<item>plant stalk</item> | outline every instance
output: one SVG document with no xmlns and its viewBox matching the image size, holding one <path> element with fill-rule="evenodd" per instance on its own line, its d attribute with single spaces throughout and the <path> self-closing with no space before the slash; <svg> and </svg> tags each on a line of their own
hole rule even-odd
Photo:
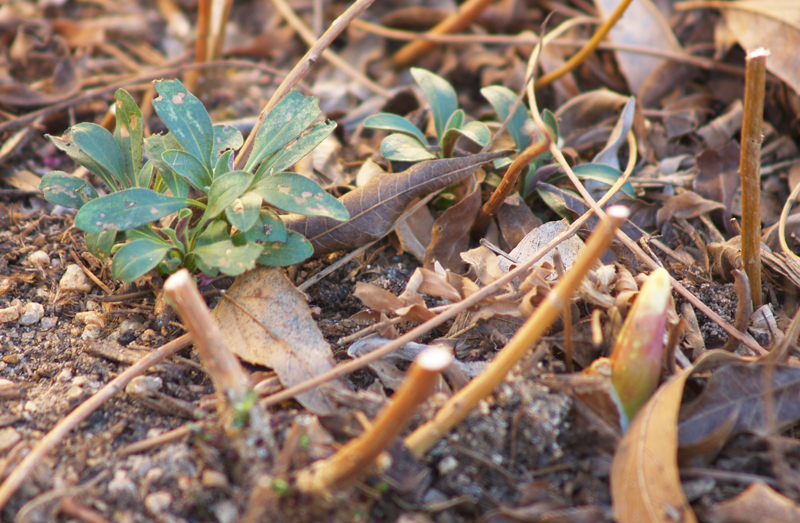
<svg viewBox="0 0 800 523">
<path fill-rule="evenodd" d="M 600 222 L 571 268 L 546 298 L 483 372 L 451 398 L 437 413 L 433 419 L 416 430 L 405 439 L 405 444 L 414 455 L 420 457 L 448 431 L 463 419 L 479 401 L 489 395 L 505 378 L 508 373 L 514 366 L 539 340 L 559 315 L 586 274 L 608 247 L 618 227 L 627 219 L 629 212 L 624 206 L 613 206 L 606 211 L 607 218 Z"/>
<path fill-rule="evenodd" d="M 760 174 L 763 116 L 766 76 L 766 60 L 770 52 L 760 47 L 748 54 L 746 58 L 745 90 L 744 97 L 744 110 L 741 137 L 741 146 L 739 174 L 741 179 L 742 195 L 742 257 L 745 272 L 750 282 L 751 295 L 754 308 L 760 306 L 762 302 L 760 243 L 761 239 Z"/>
<path fill-rule="evenodd" d="M 323 493 L 349 485 L 355 478 L 365 472 L 376 458 L 393 443 L 419 405 L 428 398 L 439 378 L 441 372 L 451 364 L 453 356 L 447 349 L 432 347 L 420 353 L 388 405 L 379 413 L 371 427 L 360 436 L 350 441 L 335 454 L 326 460 L 319 461 L 299 472 L 296 478 L 296 484 L 299 490 L 308 493 Z"/>
</svg>

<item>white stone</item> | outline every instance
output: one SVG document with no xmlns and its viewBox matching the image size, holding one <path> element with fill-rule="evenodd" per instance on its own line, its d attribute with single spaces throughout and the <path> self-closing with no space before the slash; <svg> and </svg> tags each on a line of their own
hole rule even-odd
<svg viewBox="0 0 800 523">
<path fill-rule="evenodd" d="M 104 328 L 105 322 L 103 316 L 99 313 L 95 311 L 76 312 L 75 319 L 76 321 L 85 325 L 96 325 Z"/>
<path fill-rule="evenodd" d="M 54 316 L 49 316 L 43 318 L 40 323 L 40 327 L 44 330 L 49 330 L 55 327 L 58 321 L 58 317 Z"/>
<path fill-rule="evenodd" d="M 19 300 L 15 298 L 12 302 L 9 307 L 4 308 L 0 310 L 0 323 L 6 323 L 13 322 L 17 321 L 22 314 L 24 310 L 24 308 Z"/>
<path fill-rule="evenodd" d="M 76 264 L 69 264 L 59 283 L 60 289 L 64 291 L 72 291 L 86 293 L 92 290 L 93 284 L 91 281 L 81 268 L 81 267 Z"/>
<path fill-rule="evenodd" d="M 98 325 L 87 325 L 84 329 L 83 333 L 81 335 L 81 339 L 86 340 L 92 340 L 96 339 L 101 335 L 102 331 L 102 327 Z"/>
<path fill-rule="evenodd" d="M 146 495 L 144 502 L 145 507 L 150 514 L 155 515 L 162 513 L 169 507 L 172 501 L 172 496 L 169 492 L 163 491 L 159 491 Z"/>
<path fill-rule="evenodd" d="M 21 316 L 19 317 L 18 322 L 21 325 L 32 325 L 38 323 L 44 315 L 44 308 L 40 303 L 30 302 L 25 305 Z"/>
<path fill-rule="evenodd" d="M 20 441 L 21 437 L 18 431 L 13 427 L 7 427 L 0 430 L 0 455 L 10 449 Z"/>
<path fill-rule="evenodd" d="M 33 266 L 39 270 L 42 270 L 46 267 L 50 265 L 50 258 L 48 254 L 43 251 L 40 250 L 32 252 L 28 257 L 27 260 L 29 264 Z"/>
</svg>

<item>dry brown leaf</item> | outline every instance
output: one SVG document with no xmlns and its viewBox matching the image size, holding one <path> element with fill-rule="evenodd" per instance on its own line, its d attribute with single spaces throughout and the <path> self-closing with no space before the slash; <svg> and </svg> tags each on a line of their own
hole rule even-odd
<svg viewBox="0 0 800 523">
<path fill-rule="evenodd" d="M 663 223 L 673 218 L 684 219 L 688 219 L 697 217 L 718 209 L 724 209 L 725 206 L 721 203 L 706 199 L 694 192 L 687 191 L 670 197 L 666 202 L 657 212 L 657 226 L 660 228 Z"/>
<path fill-rule="evenodd" d="M 788 498 L 780 494 L 762 481 L 757 481 L 751 485 L 744 491 L 735 497 L 713 506 L 706 513 L 706 520 L 710 523 L 750 523 L 754 522 L 765 523 L 792 523 L 800 521 L 800 507 Z"/>
<path fill-rule="evenodd" d="M 14 83 L 0 86 L 0 104 L 16 107 L 34 107 L 54 104 L 62 101 L 74 95 L 81 87 L 81 75 L 71 56 L 67 55 L 57 63 L 53 76 L 53 88 L 51 92 L 47 93 L 36 90 L 23 83 Z"/>
<path fill-rule="evenodd" d="M 694 368 L 689 367 L 671 378 L 661 386 L 635 417 L 615 452 L 611 472 L 611 491 L 615 520 L 621 523 L 695 523 L 697 520 L 682 489 L 677 462 L 677 445 L 678 441 L 677 418 L 685 382 Z"/>
<path fill-rule="evenodd" d="M 518 245 L 509 253 L 511 258 L 523 262 L 535 254 L 551 241 L 568 229 L 570 224 L 565 220 L 546 222 L 528 233 Z M 582 240 L 576 236 L 572 236 L 554 249 L 559 252 L 566 271 L 570 268 L 584 245 Z M 501 258 L 497 260 L 501 269 L 506 273 L 517 265 L 505 258 Z M 539 264 L 548 263 L 553 267 L 553 251 L 549 251 L 540 261 Z"/>
<path fill-rule="evenodd" d="M 361 282 L 357 282 L 353 295 L 364 303 L 364 305 L 374 310 L 384 312 L 393 312 L 406 305 L 401 299 L 389 291 L 378 287 L 372 284 Z"/>
<path fill-rule="evenodd" d="M 747 364 L 743 365 L 730 365 L 720 368 L 712 375 L 700 397 L 682 408 L 679 417 L 679 449 L 681 462 L 696 465 L 706 464 L 713 460 L 719 451 L 731 437 L 746 432 L 764 436 L 793 424 L 800 418 L 800 367 L 788 365 Z M 769 367 L 773 367 L 771 378 L 775 426 L 770 426 L 767 416 L 768 409 L 765 388 Z"/>
<path fill-rule="evenodd" d="M 724 207 L 722 219 L 723 225 L 729 234 L 736 234 L 730 222 L 734 208 L 734 200 L 737 193 L 740 189 L 740 179 L 738 173 L 740 157 L 740 148 L 738 142 L 732 141 L 718 149 L 707 149 L 697 156 L 697 164 L 699 171 L 693 182 L 693 190 L 704 198 L 722 203 Z"/>
<path fill-rule="evenodd" d="M 800 56 L 796 51 L 800 46 L 800 4 L 795 0 L 739 0 L 722 5 L 726 24 L 735 35 L 741 46 L 749 53 L 760 47 L 768 49 L 771 53 L 767 60 L 767 69 L 786 82 L 796 93 L 800 93 Z"/>
<path fill-rule="evenodd" d="M 229 347 L 241 358 L 250 363 L 262 365 L 274 369 L 284 387 L 293 386 L 329 370 L 334 366 L 333 353 L 314 321 L 304 295 L 291 283 L 282 269 L 259 266 L 257 268 L 237 277 L 227 294 L 236 304 L 226 299 L 221 300 L 214 310 L 213 314 Z M 324 387 L 299 394 L 295 397 L 305 408 L 316 414 L 331 413 L 333 406 Z M 332 381 L 327 386 L 343 386 L 340 381 Z"/>
<path fill-rule="evenodd" d="M 382 237 L 390 232 L 398 219 L 415 199 L 425 196 L 462 180 L 473 173 L 483 164 L 510 154 L 510 151 L 496 151 L 466 157 L 438 160 L 420 163 L 401 173 L 389 173 L 372 178 L 367 184 L 348 193 L 340 198 L 350 215 L 350 220 L 342 222 L 327 217 L 290 214 L 282 217 L 287 227 L 304 235 L 312 244 L 317 256 L 340 250 L 351 250 Z"/>
<path fill-rule="evenodd" d="M 608 35 L 614 43 L 647 47 L 661 50 L 682 51 L 681 46 L 672 31 L 666 19 L 651 0 L 637 0 L 629 5 L 623 17 L 614 26 Z M 649 76 L 661 66 L 665 59 L 631 52 L 615 51 L 619 66 L 626 78 L 632 93 L 636 95 Z M 601 17 L 607 18 L 620 2 L 616 0 L 594 0 Z"/>
<path fill-rule="evenodd" d="M 514 193 L 505 199 L 505 201 L 497 212 L 497 222 L 507 249 L 511 249 L 520 243 L 525 236 L 531 231 L 542 224 L 542 220 L 535 216 L 529 207 L 518 193 Z"/>
</svg>

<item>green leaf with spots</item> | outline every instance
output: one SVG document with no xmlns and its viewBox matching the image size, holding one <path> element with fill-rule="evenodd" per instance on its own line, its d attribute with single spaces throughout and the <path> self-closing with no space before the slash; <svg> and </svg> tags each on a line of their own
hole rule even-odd
<svg viewBox="0 0 800 523">
<path fill-rule="evenodd" d="M 511 113 L 511 109 L 514 105 L 518 97 L 514 91 L 502 86 L 495 85 L 483 88 L 480 92 L 487 99 L 494 109 L 497 116 L 501 122 L 505 121 Z M 528 113 L 524 104 L 520 103 L 514 111 L 507 127 L 508 132 L 512 137 L 518 150 L 523 150 L 531 143 L 530 133 L 526 133 L 525 127 L 529 117 Z"/>
<path fill-rule="evenodd" d="M 234 276 L 241 274 L 255 267 L 256 260 L 262 254 L 262 247 L 255 244 L 249 244 L 241 246 L 234 245 L 232 241 L 229 239 L 195 248 L 193 252 L 199 269 L 208 274 L 213 274 L 217 270 L 227 275 Z"/>
<path fill-rule="evenodd" d="M 251 154 L 244 169 L 251 172 L 264 160 L 297 138 L 320 114 L 318 97 L 306 97 L 298 92 L 293 90 L 267 114 L 258 129 L 254 140 Z"/>
<path fill-rule="evenodd" d="M 439 141 L 443 139 L 447 123 L 451 116 L 458 108 L 457 96 L 452 86 L 443 78 L 429 71 L 419 68 L 411 68 L 411 73 L 425 95 L 430 106 L 431 112 L 433 116 L 436 133 Z"/>
<path fill-rule="evenodd" d="M 109 256 L 116 241 L 117 231 L 112 230 L 99 233 L 86 233 L 84 237 L 85 243 L 88 251 L 101 260 L 106 258 Z"/>
<path fill-rule="evenodd" d="M 286 242 L 277 242 L 263 245 L 263 253 L 258 257 L 257 262 L 262 265 L 283 267 L 292 265 L 302 262 L 311 256 L 314 250 L 312 244 L 302 235 L 289 229 Z"/>
<path fill-rule="evenodd" d="M 262 163 L 257 172 L 256 177 L 259 180 L 270 173 L 274 173 L 283 171 L 296 163 L 320 144 L 323 140 L 329 136 L 336 127 L 336 123 L 328 121 L 315 124 L 309 131 L 304 134 L 293 143 L 275 154 L 266 161 Z"/>
<path fill-rule="evenodd" d="M 153 135 L 145 139 L 145 151 L 150 162 L 158 169 L 159 175 L 164 183 L 174 196 L 183 198 L 187 198 L 190 184 L 187 179 L 177 174 L 162 158 L 162 154 L 169 150 L 183 150 L 180 144 L 170 132 L 165 135 Z"/>
<path fill-rule="evenodd" d="M 261 196 L 253 192 L 247 192 L 240 197 L 235 199 L 229 206 L 225 208 L 225 215 L 229 223 L 235 227 L 240 231 L 248 231 L 255 225 L 259 218 L 259 212 L 262 204 L 262 200 Z"/>
<path fill-rule="evenodd" d="M 51 171 L 43 176 L 39 187 L 48 201 L 64 207 L 79 209 L 87 202 L 97 198 L 98 194 L 94 188 L 85 180 L 74 177 L 62 171 Z"/>
<path fill-rule="evenodd" d="M 423 144 L 413 137 L 403 134 L 395 133 L 385 137 L 381 143 L 381 153 L 384 158 L 391 161 L 398 161 L 417 162 L 436 158 L 436 156 L 427 150 Z"/>
<path fill-rule="evenodd" d="M 216 160 L 224 151 L 229 150 L 236 151 L 243 145 L 243 138 L 241 133 L 237 128 L 230 125 L 222 124 L 213 125 L 214 137 L 214 142 L 212 160 Z"/>
<path fill-rule="evenodd" d="M 232 171 L 232 159 L 233 151 L 229 150 L 221 154 L 217 160 L 216 165 L 214 169 L 214 178 L 220 177 L 222 175 Z"/>
<path fill-rule="evenodd" d="M 287 237 L 287 230 L 283 222 L 277 214 L 271 209 L 262 208 L 260 212 L 257 224 L 253 227 L 246 231 L 237 233 L 233 238 L 234 243 L 238 245 L 251 242 L 259 244 L 278 242 L 285 242 Z"/>
<path fill-rule="evenodd" d="M 190 154 L 184 151 L 178 150 L 167 150 L 162 153 L 161 158 L 173 171 L 187 180 L 193 185 L 204 193 L 207 193 L 212 183 L 212 179 L 211 174 L 200 161 Z"/>
<path fill-rule="evenodd" d="M 252 192 L 258 194 L 266 202 L 282 210 L 310 216 L 326 216 L 342 221 L 349 219 L 349 214 L 344 205 L 325 191 L 314 181 L 294 173 L 279 173 L 259 181 L 251 188 Z"/>
<path fill-rule="evenodd" d="M 210 118 L 202 103 L 193 95 L 187 91 L 181 82 L 177 80 L 164 80 L 154 82 L 159 96 L 153 100 L 153 105 L 159 116 L 176 139 L 186 151 L 202 163 L 210 173 L 213 166 L 212 157 L 214 145 L 214 129 Z"/>
<path fill-rule="evenodd" d="M 110 132 L 98 125 L 91 123 L 79 123 L 66 131 L 62 137 L 57 137 L 46 135 L 56 147 L 68 154 L 71 158 L 94 174 L 101 178 L 108 188 L 112 191 L 117 191 L 128 186 L 121 152 Z"/>
<path fill-rule="evenodd" d="M 253 180 L 253 176 L 244 171 L 232 171 L 221 176 L 214 180 L 208 193 L 208 203 L 203 219 L 215 218 L 221 213 L 247 190 Z"/>
<path fill-rule="evenodd" d="M 130 186 L 149 187 L 146 185 L 139 185 L 139 179 L 138 175 L 142 167 L 143 155 L 143 126 L 142 115 L 139 108 L 129 93 L 122 89 L 118 89 L 115 94 L 116 104 L 115 114 L 116 118 L 116 125 L 113 137 L 121 152 L 127 178 L 131 181 Z"/>
<path fill-rule="evenodd" d="M 126 244 L 115 254 L 112 265 L 112 275 L 116 278 L 128 283 L 144 275 L 158 265 L 172 248 L 170 245 L 160 242 L 147 239 L 137 239 Z"/>
<path fill-rule="evenodd" d="M 424 134 L 408 120 L 398 115 L 387 113 L 379 113 L 367 118 L 364 122 L 364 127 L 372 129 L 396 132 L 415 137 L 422 143 L 426 143 L 427 140 Z"/>
<path fill-rule="evenodd" d="M 140 188 L 132 188 L 90 201 L 81 208 L 75 218 L 75 225 L 85 232 L 124 231 L 145 225 L 175 212 L 189 205 L 185 199 L 164 195 L 148 189 Z"/>
</svg>

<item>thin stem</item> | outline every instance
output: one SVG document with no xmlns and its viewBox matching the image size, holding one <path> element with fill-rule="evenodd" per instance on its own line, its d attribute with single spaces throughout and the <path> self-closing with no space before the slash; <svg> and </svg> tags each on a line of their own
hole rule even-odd
<svg viewBox="0 0 800 523">
<path fill-rule="evenodd" d="M 610 16 L 597 31 L 583 48 L 565 63 L 555 70 L 543 76 L 536 81 L 536 89 L 542 88 L 572 71 L 576 68 L 596 49 L 599 44 L 622 16 L 632 0 L 622 0 Z"/>
<path fill-rule="evenodd" d="M 388 405 L 376 417 L 371 427 L 360 436 L 350 441 L 329 459 L 314 463 L 311 467 L 301 471 L 296 478 L 296 485 L 302 491 L 309 493 L 323 493 L 332 489 L 345 487 L 356 477 L 365 472 L 375 459 L 392 444 L 420 404 L 427 399 L 439 379 L 439 374 L 451 364 L 453 357 L 448 349 L 432 347 L 420 353 Z"/>
<path fill-rule="evenodd" d="M 430 34 L 441 34 L 457 32 L 463 30 L 478 17 L 493 0 L 468 0 L 459 7 L 457 12 L 446 17 L 445 19 L 430 30 Z M 437 46 L 434 42 L 423 40 L 416 40 L 406 45 L 396 52 L 392 58 L 392 61 L 396 69 L 401 69 L 413 64 L 422 56 L 432 51 Z"/>
<path fill-rule="evenodd" d="M 539 340 L 559 315 L 586 274 L 609 246 L 616 230 L 627 218 L 629 214 L 628 210 L 621 206 L 613 206 L 608 211 L 607 216 L 595 230 L 571 268 L 550 292 L 545 299 L 482 373 L 456 394 L 440 409 L 432 420 L 420 427 L 405 439 L 406 446 L 414 455 L 420 457 L 449 430 L 463 419 L 479 401 L 487 396 L 502 382 L 513 367 Z"/>
<path fill-rule="evenodd" d="M 195 52 L 194 63 L 202 63 L 208 61 L 208 45 L 209 29 L 211 22 L 211 8 L 212 0 L 199 0 L 198 5 L 198 16 L 196 25 Z M 187 72 L 184 80 L 187 91 L 192 92 L 196 90 L 201 72 L 199 68 Z"/>
<path fill-rule="evenodd" d="M 358 0 L 339 17 L 335 20 L 327 30 L 308 51 L 304 57 L 300 60 L 281 83 L 261 112 L 255 126 L 237 155 L 235 161 L 236 168 L 242 168 L 252 148 L 252 144 L 259 128 L 265 117 L 280 100 L 284 98 L 308 71 L 321 55 L 348 25 L 351 21 L 357 17 L 375 1 L 373 0 Z"/>
<path fill-rule="evenodd" d="M 766 61 L 770 51 L 760 48 L 748 54 L 746 58 L 744 105 L 741 139 L 740 165 L 739 172 L 742 190 L 742 254 L 744 269 L 750 283 L 750 291 L 754 308 L 760 306 L 762 301 L 760 245 L 761 239 L 761 199 L 760 195 L 761 181 L 760 177 L 763 115 L 765 93 Z"/>
</svg>

